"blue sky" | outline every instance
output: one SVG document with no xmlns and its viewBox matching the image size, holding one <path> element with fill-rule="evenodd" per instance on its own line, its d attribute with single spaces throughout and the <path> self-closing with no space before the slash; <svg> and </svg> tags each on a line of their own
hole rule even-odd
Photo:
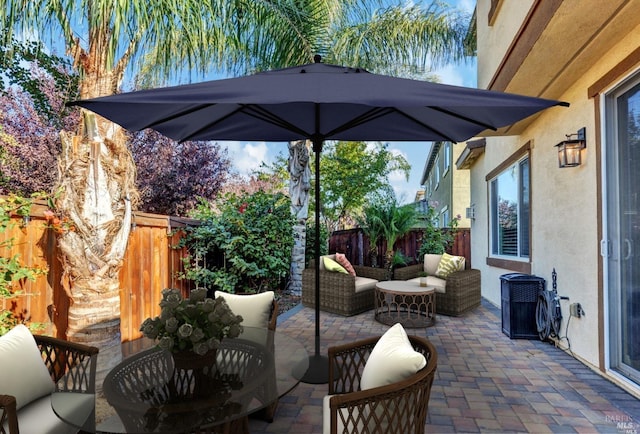
<svg viewBox="0 0 640 434">
<path fill-rule="evenodd" d="M 413 202 L 416 193 L 420 188 L 420 180 L 430 148 L 431 142 L 418 143 L 414 142 L 389 142 L 389 149 L 405 156 L 411 165 L 409 181 L 400 173 L 392 174 L 390 180 L 398 198 L 402 203 Z M 235 172 L 241 175 L 246 175 L 260 166 L 261 162 L 271 163 L 280 152 L 287 157 L 288 153 L 285 144 L 260 142 L 219 142 L 224 148 L 226 145 Z M 442 83 L 471 87 L 477 87 L 476 70 L 476 64 L 475 59 L 467 64 L 451 65 L 435 71 Z M 455 5 L 471 14 L 475 5 L 475 0 L 447 0 L 450 4 Z"/>
</svg>

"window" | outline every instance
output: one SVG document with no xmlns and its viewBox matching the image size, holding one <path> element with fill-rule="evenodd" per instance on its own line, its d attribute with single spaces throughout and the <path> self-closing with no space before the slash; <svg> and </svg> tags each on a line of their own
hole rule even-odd
<svg viewBox="0 0 640 434">
<path fill-rule="evenodd" d="M 434 169 L 435 183 L 435 189 L 437 189 L 439 185 L 440 177 L 440 164 L 439 157 L 436 157 L 434 164 Z"/>
<path fill-rule="evenodd" d="M 451 157 L 451 146 L 452 144 L 448 142 L 444 142 L 443 157 L 443 162 L 444 166 L 443 170 L 443 174 L 447 173 L 450 167 Z"/>
<path fill-rule="evenodd" d="M 527 155 L 508 167 L 496 176 L 490 180 L 489 186 L 490 190 L 490 210 L 491 256 L 504 256 L 513 258 L 529 258 L 530 193 L 529 176 L 529 159 Z"/>
<path fill-rule="evenodd" d="M 444 228 L 448 227 L 450 219 L 449 218 L 449 211 L 448 206 L 446 206 L 441 210 L 440 217 L 440 227 Z"/>
</svg>

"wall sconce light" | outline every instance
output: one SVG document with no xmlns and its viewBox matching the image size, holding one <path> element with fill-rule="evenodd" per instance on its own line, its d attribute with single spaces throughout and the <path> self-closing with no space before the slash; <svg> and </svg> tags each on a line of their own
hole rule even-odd
<svg viewBox="0 0 640 434">
<path fill-rule="evenodd" d="M 560 168 L 580 166 L 581 162 L 581 150 L 586 148 L 586 128 L 584 127 L 575 133 L 566 135 L 567 140 L 565 140 L 555 145 L 558 149 L 558 163 Z M 574 139 L 571 137 L 577 137 Z"/>
</svg>

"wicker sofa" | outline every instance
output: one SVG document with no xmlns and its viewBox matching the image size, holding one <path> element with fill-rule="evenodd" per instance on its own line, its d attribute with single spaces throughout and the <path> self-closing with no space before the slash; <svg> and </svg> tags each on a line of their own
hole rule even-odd
<svg viewBox="0 0 640 434">
<path fill-rule="evenodd" d="M 352 265 L 356 276 L 326 270 L 324 266 L 323 255 L 320 259 L 320 310 L 346 316 L 350 316 L 373 309 L 374 305 L 374 293 L 375 285 L 378 281 L 386 279 L 386 269 Z M 302 272 L 302 302 L 304 306 L 315 308 L 315 266 L 313 263 Z M 335 260 L 335 254 L 326 256 Z"/>
<path fill-rule="evenodd" d="M 420 274 L 424 272 L 428 273 L 427 284 L 436 287 L 436 313 L 452 316 L 459 316 L 479 306 L 481 302 L 481 277 L 480 270 L 474 269 L 465 269 L 454 272 L 443 279 L 436 277 L 435 273 L 442 255 L 426 254 L 423 265 L 422 263 L 394 269 L 394 280 L 419 280 Z"/>
<path fill-rule="evenodd" d="M 78 429 L 68 425 L 56 416 L 52 409 L 51 394 L 54 389 L 69 392 L 75 392 L 86 399 L 93 408 L 94 402 L 96 367 L 98 348 L 70 342 L 50 337 L 34 335 L 23 325 L 19 325 L 0 338 L 0 425 L 0 432 L 6 432 L 10 434 L 25 433 L 76 433 Z M 74 373 L 61 380 L 63 376 L 70 372 Z"/>
<path fill-rule="evenodd" d="M 399 346 L 394 342 L 389 343 L 394 349 L 378 352 L 377 356 L 387 357 L 391 354 L 395 354 L 392 359 L 378 365 L 385 374 L 392 370 L 395 374 L 389 374 L 396 380 L 375 378 L 375 386 L 369 387 L 365 384 L 365 370 L 372 358 L 372 354 L 382 336 L 370 338 L 334 347 L 328 348 L 329 368 L 329 395 L 325 396 L 323 403 L 323 433 L 329 434 L 349 432 L 354 434 L 367 433 L 393 434 L 398 433 L 424 433 L 431 390 L 437 366 L 437 352 L 432 343 L 423 337 L 407 336 L 409 343 L 413 350 L 423 355 L 427 365 L 408 376 L 398 375 L 399 369 L 407 369 L 405 362 L 397 356 Z M 371 383 L 371 375 L 366 380 Z"/>
</svg>

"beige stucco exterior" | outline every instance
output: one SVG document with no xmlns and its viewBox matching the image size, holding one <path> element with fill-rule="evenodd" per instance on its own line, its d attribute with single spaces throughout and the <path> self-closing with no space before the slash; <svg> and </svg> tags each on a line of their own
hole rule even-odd
<svg viewBox="0 0 640 434">
<path fill-rule="evenodd" d="M 449 220 L 459 217 L 458 222 L 458 228 L 470 228 L 470 221 L 466 216 L 466 208 L 470 206 L 470 174 L 468 170 L 460 170 L 456 167 L 455 163 L 464 149 L 464 143 L 447 143 L 431 147 L 431 152 L 424 169 L 421 183 L 425 188 L 424 198 L 432 204 L 437 204 L 436 211 L 439 215 L 444 208 L 449 209 Z M 449 153 L 445 152 L 445 146 L 449 146 Z M 448 222 L 443 226 L 448 226 Z"/>
<path fill-rule="evenodd" d="M 571 300 L 562 302 L 564 332 L 569 316 L 569 304 L 580 302 L 586 314 L 581 318 L 571 318 L 567 330 L 572 352 L 576 357 L 640 397 L 640 386 L 610 371 L 607 364 L 608 345 L 606 300 L 607 292 L 600 249 L 603 226 L 603 208 L 602 153 L 606 146 L 599 96 L 631 74 L 640 74 L 640 0 L 521 0 L 516 1 L 477 0 L 478 67 L 478 87 L 567 101 L 571 107 L 554 107 L 501 132 L 505 137 L 487 137 L 485 150 L 470 166 L 470 201 L 476 205 L 476 216 L 471 225 L 473 266 L 482 270 L 482 296 L 500 307 L 500 276 L 517 270 L 545 278 L 549 287 L 553 268 L 557 273 L 558 292 Z M 498 267 L 489 258 L 488 175 L 528 143 L 530 148 L 531 200 L 530 257 L 526 264 L 502 264 Z M 556 144 L 585 126 L 588 146 L 582 152 L 582 166 L 558 169 Z"/>
</svg>

